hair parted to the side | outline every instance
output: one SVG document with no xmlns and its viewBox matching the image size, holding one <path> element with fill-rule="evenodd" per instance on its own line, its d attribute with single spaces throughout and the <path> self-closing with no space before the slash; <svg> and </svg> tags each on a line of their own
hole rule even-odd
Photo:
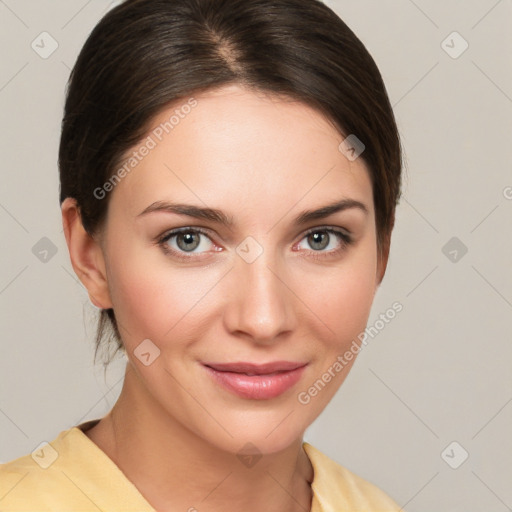
<svg viewBox="0 0 512 512">
<path fill-rule="evenodd" d="M 60 187 L 60 204 L 68 197 L 76 199 L 84 228 L 93 237 L 99 233 L 106 218 L 109 196 L 101 200 L 93 193 L 111 178 L 129 150 L 146 135 L 155 116 L 174 102 L 183 101 L 203 91 L 234 83 L 262 92 L 297 100 L 312 107 L 325 116 L 344 137 L 354 133 L 366 147 L 361 157 L 369 168 L 373 189 L 379 255 L 388 252 L 396 207 L 401 194 L 402 152 L 398 130 L 382 77 L 373 59 L 359 39 L 331 9 L 318 0 L 127 0 L 106 14 L 89 36 L 79 55 L 68 82 L 59 152 Z M 114 310 L 101 310 L 96 339 L 95 361 L 101 342 L 118 344 L 115 353 L 123 347 Z"/>
</svg>

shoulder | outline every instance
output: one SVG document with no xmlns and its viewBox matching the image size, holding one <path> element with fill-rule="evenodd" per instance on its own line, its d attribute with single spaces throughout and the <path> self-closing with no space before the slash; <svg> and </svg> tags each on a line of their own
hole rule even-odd
<svg viewBox="0 0 512 512">
<path fill-rule="evenodd" d="M 116 465 L 83 431 L 100 420 L 92 420 L 63 431 L 51 442 L 43 442 L 31 453 L 0 465 L 0 511 L 5 512 L 52 512 L 64 510 L 121 510 L 125 512 L 155 512 L 150 505 Z"/>
<path fill-rule="evenodd" d="M 69 505 L 90 506 L 75 485 L 70 477 L 69 465 L 67 461 L 66 452 L 69 442 L 64 439 L 71 429 L 61 432 L 57 438 L 50 442 L 41 443 L 33 452 L 0 465 L 0 509 L 12 512 L 33 510 L 44 511 L 55 510 L 55 506 Z M 59 502 L 54 501 L 59 497 Z"/>
<path fill-rule="evenodd" d="M 304 442 L 303 445 L 314 469 L 314 478 L 312 484 L 313 493 L 318 505 L 318 512 L 347 512 L 355 510 L 363 510 L 369 512 L 397 512 L 402 510 L 387 494 L 371 482 L 367 481 L 336 462 L 319 450 L 308 443 Z"/>
</svg>

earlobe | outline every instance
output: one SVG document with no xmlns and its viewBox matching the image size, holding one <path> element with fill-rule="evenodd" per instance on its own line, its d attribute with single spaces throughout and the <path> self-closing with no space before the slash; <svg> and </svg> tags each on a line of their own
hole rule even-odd
<svg viewBox="0 0 512 512">
<path fill-rule="evenodd" d="M 103 309 L 113 308 L 108 287 L 104 257 L 102 248 L 97 240 L 87 233 L 83 226 L 79 209 L 75 199 L 67 197 L 63 202 L 61 208 L 64 232 L 72 266 L 78 277 L 87 290 L 91 301 L 97 307 Z"/>
</svg>

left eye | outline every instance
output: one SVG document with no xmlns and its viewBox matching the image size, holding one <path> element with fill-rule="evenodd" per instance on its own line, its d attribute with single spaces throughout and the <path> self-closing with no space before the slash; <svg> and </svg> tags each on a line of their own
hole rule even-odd
<svg viewBox="0 0 512 512">
<path fill-rule="evenodd" d="M 303 239 L 313 251 L 323 251 L 328 252 L 331 250 L 335 250 L 349 243 L 351 239 L 343 232 L 331 229 L 317 229 L 309 232 Z M 299 248 L 309 249 L 300 245 L 304 242 L 300 241 Z"/>
</svg>

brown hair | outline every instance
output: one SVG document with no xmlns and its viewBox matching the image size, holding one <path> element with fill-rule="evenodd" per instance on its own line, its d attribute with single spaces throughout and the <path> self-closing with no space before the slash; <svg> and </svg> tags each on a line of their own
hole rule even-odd
<svg viewBox="0 0 512 512">
<path fill-rule="evenodd" d="M 344 137 L 354 133 L 364 144 L 365 149 L 361 157 L 368 166 L 373 186 L 379 255 L 388 254 L 395 209 L 401 194 L 402 153 L 398 130 L 382 77 L 373 59 L 359 39 L 331 9 L 317 0 L 127 0 L 106 14 L 92 31 L 79 55 L 68 82 L 59 152 L 60 187 L 60 204 L 69 196 L 76 199 L 84 228 L 92 236 L 97 234 L 106 218 L 108 199 L 99 199 L 93 191 L 104 185 L 115 172 L 127 151 L 145 136 L 153 118 L 169 105 L 182 98 L 231 83 L 238 83 L 259 91 L 288 97 L 313 107 L 327 118 Z M 113 309 L 101 311 L 97 332 L 95 359 L 102 340 L 115 342 L 118 350 L 123 347 Z"/>
</svg>

